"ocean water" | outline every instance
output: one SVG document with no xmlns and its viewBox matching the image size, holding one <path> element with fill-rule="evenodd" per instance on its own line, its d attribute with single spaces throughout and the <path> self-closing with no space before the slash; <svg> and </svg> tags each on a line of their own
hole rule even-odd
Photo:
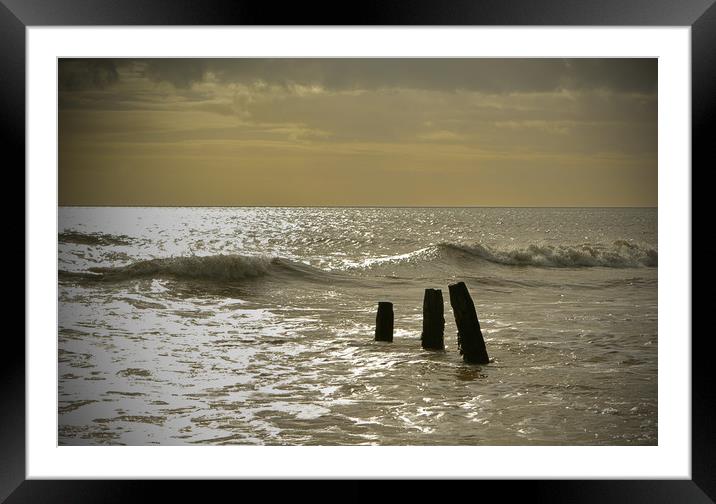
<svg viewBox="0 0 716 504">
<path fill-rule="evenodd" d="M 657 209 L 415 208 L 109 208 L 63 207 L 59 209 L 58 443 L 62 445 L 126 444 L 409 445 L 657 445 Z M 464 280 L 475 303 L 492 363 L 478 366 L 462 363 L 446 285 Z M 445 352 L 421 350 L 423 289 L 442 288 L 445 301 Z M 395 342 L 373 342 L 376 306 L 382 299 L 395 303 Z"/>
</svg>

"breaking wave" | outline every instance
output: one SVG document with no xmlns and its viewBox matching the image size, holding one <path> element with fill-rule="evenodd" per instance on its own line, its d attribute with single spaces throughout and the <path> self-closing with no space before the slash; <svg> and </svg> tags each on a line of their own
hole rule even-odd
<svg viewBox="0 0 716 504">
<path fill-rule="evenodd" d="M 602 245 L 583 245 L 571 246 L 531 245 L 525 248 L 502 249 L 485 246 L 480 244 L 469 246 L 446 244 L 439 245 L 447 250 L 460 252 L 480 258 L 493 263 L 518 266 L 559 267 L 604 267 L 611 268 L 656 267 L 658 263 L 658 253 L 656 249 L 620 240 L 608 246 Z"/>
<path fill-rule="evenodd" d="M 349 271 L 369 271 L 406 266 L 427 271 L 431 266 L 446 270 L 481 261 L 506 266 L 569 268 L 595 267 L 624 268 L 656 267 L 658 263 L 658 252 L 653 248 L 624 241 L 617 241 L 610 245 L 584 245 L 570 246 L 532 245 L 522 248 L 501 248 L 478 244 L 470 245 L 443 243 L 427 247 L 401 255 L 367 258 L 362 261 L 346 263 L 345 268 Z M 301 263 L 277 257 L 232 255 L 187 256 L 141 260 L 119 267 L 94 267 L 82 272 L 59 271 L 60 280 L 99 281 L 109 282 L 149 278 L 167 278 L 224 282 L 235 282 L 264 277 L 271 277 L 289 281 L 295 279 L 322 281 L 338 281 L 349 279 L 340 275 L 340 271 L 326 271 Z"/>
<path fill-rule="evenodd" d="M 72 272 L 60 270 L 59 277 L 68 280 L 74 279 L 96 281 L 118 281 L 148 278 L 170 278 L 192 280 L 209 280 L 222 282 L 233 282 L 267 276 L 280 276 L 317 278 L 328 274 L 327 273 L 307 265 L 280 258 L 234 255 L 212 255 L 208 256 L 187 256 L 144 260 L 118 267 L 94 267 L 85 272 Z"/>
<path fill-rule="evenodd" d="M 500 265 L 563 268 L 603 267 L 608 268 L 637 268 L 658 266 L 658 253 L 656 249 L 645 245 L 641 245 L 623 240 L 618 240 L 609 245 L 597 244 L 567 245 L 541 245 L 533 244 L 526 247 L 502 248 L 479 244 L 467 245 L 463 244 L 443 243 L 424 248 L 405 254 L 375 258 L 368 258 L 360 262 L 355 262 L 348 265 L 348 269 L 375 269 L 383 266 L 412 265 L 419 266 L 425 263 L 451 265 L 466 261 L 483 261 Z"/>
</svg>

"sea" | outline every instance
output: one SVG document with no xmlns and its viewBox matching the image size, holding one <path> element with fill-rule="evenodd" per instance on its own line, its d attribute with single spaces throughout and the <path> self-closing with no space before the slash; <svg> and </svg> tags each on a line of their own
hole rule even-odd
<svg viewBox="0 0 716 504">
<path fill-rule="evenodd" d="M 658 244 L 656 208 L 492 208 L 60 207 L 58 211 L 58 445 L 656 445 L 658 441 L 657 395 Z M 464 281 L 473 299 L 491 362 L 484 365 L 464 364 L 457 347 L 457 330 L 449 301 L 448 284 Z M 444 352 L 421 349 L 423 295 L 426 288 L 442 289 L 446 322 Z M 377 302 L 390 300 L 394 307 L 394 342 L 374 342 Z"/>
</svg>

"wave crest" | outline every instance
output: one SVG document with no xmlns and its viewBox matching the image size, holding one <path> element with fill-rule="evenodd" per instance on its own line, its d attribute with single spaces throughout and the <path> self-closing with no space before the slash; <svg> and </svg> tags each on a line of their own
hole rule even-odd
<svg viewBox="0 0 716 504">
<path fill-rule="evenodd" d="M 596 267 L 619 268 L 650 267 L 658 267 L 658 252 L 654 248 L 625 241 L 619 240 L 608 246 L 588 244 L 571 246 L 565 245 L 530 245 L 524 248 L 501 249 L 478 244 L 469 246 L 452 244 L 442 244 L 438 246 L 447 250 L 461 252 L 497 264 L 516 266 L 560 267 Z"/>
<path fill-rule="evenodd" d="M 408 266 L 421 266 L 428 264 L 439 266 L 453 266 L 460 263 L 482 261 L 500 265 L 563 268 L 600 267 L 613 268 L 658 267 L 658 251 L 654 248 L 622 240 L 618 240 L 609 245 L 597 244 L 567 245 L 555 245 L 532 244 L 525 247 L 506 248 L 477 244 L 442 243 L 399 255 L 365 259 L 359 263 L 348 263 L 348 269 L 374 269 L 383 267 Z"/>
<path fill-rule="evenodd" d="M 143 260 L 119 267 L 94 267 L 85 272 L 76 272 L 60 271 L 60 277 L 67 279 L 80 279 L 100 281 L 117 281 L 147 278 L 171 278 L 193 280 L 205 280 L 233 282 L 271 275 L 314 276 L 323 273 L 316 268 L 284 259 L 255 256 L 229 255 L 211 255 L 209 256 L 186 256 Z"/>
</svg>

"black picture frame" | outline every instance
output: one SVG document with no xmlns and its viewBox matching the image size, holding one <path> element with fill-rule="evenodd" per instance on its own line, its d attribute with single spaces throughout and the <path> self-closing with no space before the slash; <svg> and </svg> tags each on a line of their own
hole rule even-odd
<svg viewBox="0 0 716 504">
<path fill-rule="evenodd" d="M 25 28 L 31 26 L 154 25 L 457 25 L 628 26 L 691 26 L 692 60 L 692 167 L 700 166 L 703 172 L 716 147 L 709 133 L 716 119 L 716 7 L 713 0 L 503 0 L 499 1 L 453 0 L 448 2 L 368 0 L 353 4 L 313 2 L 300 2 L 277 5 L 269 1 L 181 0 L 0 0 L 0 123 L 4 129 L 0 140 L 5 157 L 16 160 L 5 167 L 6 171 L 25 164 Z M 692 480 L 487 481 L 471 483 L 480 495 L 496 489 L 500 500 L 511 500 L 515 495 L 554 502 L 714 502 L 716 498 L 716 437 L 714 405 L 716 397 L 708 371 L 710 364 L 709 333 L 703 332 L 692 336 Z M 126 502 L 152 498 L 146 481 L 47 481 L 25 480 L 25 345 L 17 330 L 5 332 L 4 358 L 0 370 L 0 501 L 12 502 Z M 194 492 L 206 496 L 205 490 L 190 489 L 186 482 L 161 482 L 162 491 L 171 490 L 189 498 Z M 350 482 L 341 487 L 341 493 L 367 494 L 364 482 Z M 241 495 L 260 488 L 243 489 Z M 660 335 L 685 338 L 692 335 Z M 214 481 L 210 492 L 218 491 Z"/>
</svg>

